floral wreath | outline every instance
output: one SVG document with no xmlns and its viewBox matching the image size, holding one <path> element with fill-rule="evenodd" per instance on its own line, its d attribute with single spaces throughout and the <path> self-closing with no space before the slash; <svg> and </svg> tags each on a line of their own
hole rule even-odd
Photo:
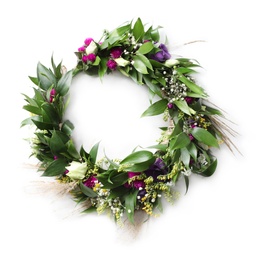
<svg viewBox="0 0 260 260">
<path fill-rule="evenodd" d="M 96 211 L 100 213 L 108 211 L 118 223 L 122 223 L 122 217 L 126 215 L 130 222 L 134 223 L 135 211 L 144 211 L 148 216 L 155 215 L 162 210 L 162 196 L 171 202 L 176 198 L 176 192 L 173 186 L 180 180 L 184 180 L 187 192 L 189 185 L 189 178 L 192 173 L 208 177 L 215 172 L 217 165 L 217 160 L 212 153 L 212 148 L 218 148 L 223 141 L 231 150 L 232 143 L 226 132 L 231 132 L 228 126 L 219 119 L 223 116 L 222 112 L 207 100 L 208 96 L 203 88 L 197 85 L 192 75 L 199 66 L 198 62 L 185 58 L 172 58 L 165 44 L 160 42 L 159 27 L 145 27 L 139 17 L 135 22 L 131 21 L 110 32 L 105 31 L 101 40 L 97 42 L 88 37 L 76 53 L 77 59 L 77 66 L 67 72 L 60 62 L 57 66 L 51 57 L 52 70 L 38 62 L 37 68 L 37 77 L 29 77 L 35 85 L 33 98 L 24 94 L 27 103 L 23 108 L 31 113 L 31 116 L 23 121 L 21 126 L 32 125 L 36 127 L 34 137 L 30 139 L 32 153 L 41 163 L 38 170 L 43 171 L 43 176 L 54 176 L 61 183 L 69 185 L 69 190 L 77 202 L 82 203 L 85 208 L 83 212 Z M 161 128 L 162 132 L 161 136 L 157 143 L 145 149 L 136 150 L 121 160 L 116 160 L 106 157 L 97 161 L 99 143 L 95 144 L 89 151 L 85 151 L 83 145 L 78 152 L 72 138 L 73 124 L 68 120 L 62 120 L 67 104 L 67 98 L 73 77 L 82 72 L 98 74 L 101 79 L 104 75 L 118 71 L 138 84 L 144 84 L 154 96 L 160 99 L 149 106 L 142 116 L 152 116 L 163 114 L 163 119 L 169 122 L 169 126 Z"/>
</svg>

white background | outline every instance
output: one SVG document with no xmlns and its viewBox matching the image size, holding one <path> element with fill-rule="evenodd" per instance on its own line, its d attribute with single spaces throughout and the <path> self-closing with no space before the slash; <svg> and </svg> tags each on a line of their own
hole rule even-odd
<svg viewBox="0 0 260 260">
<path fill-rule="evenodd" d="M 1 39 L 0 45 L 1 87 L 1 132 L 0 244 L 0 259 L 87 259 L 91 257 L 121 259 L 158 259 L 162 258 L 177 259 L 260 259 L 259 244 L 260 221 L 259 204 L 260 195 L 259 188 L 259 101 L 259 9 L 256 1 L 202 1 L 136 1 L 54 1 L 15 1 L 1 1 L 0 10 Z M 48 190 L 44 184 L 44 180 L 32 165 L 35 161 L 28 158 L 30 151 L 28 144 L 23 140 L 29 133 L 28 128 L 20 129 L 20 122 L 29 115 L 21 109 L 24 103 L 21 93 L 31 94 L 31 85 L 27 75 L 35 76 L 38 61 L 49 67 L 52 52 L 57 63 L 62 59 L 68 69 L 75 67 L 76 59 L 74 53 L 87 37 L 100 38 L 104 29 L 112 30 L 122 23 L 140 17 L 144 22 L 162 26 L 169 39 L 170 49 L 174 53 L 199 60 L 204 69 L 199 78 L 201 84 L 208 92 L 211 100 L 226 111 L 229 118 L 237 124 L 232 127 L 241 134 L 234 139 L 243 156 L 231 153 L 223 146 L 216 152 L 219 162 L 217 172 L 210 178 L 191 177 L 189 194 L 183 196 L 183 184 L 178 185 L 182 195 L 175 205 L 165 204 L 164 213 L 160 217 L 150 219 L 137 235 L 127 228 L 119 229 L 107 216 L 87 215 L 80 215 L 70 197 L 60 197 Z M 150 129 L 142 131 L 146 125 L 156 129 L 157 119 L 139 119 L 134 121 L 143 111 L 148 101 L 147 94 L 143 88 L 115 76 L 113 81 L 107 76 L 102 84 L 85 76 L 81 76 L 73 86 L 70 110 L 68 116 L 75 124 L 76 143 L 88 146 L 101 139 L 108 155 L 122 157 L 143 140 L 144 144 L 152 142 L 157 134 Z M 204 40 L 204 42 L 182 46 L 183 43 L 196 40 Z"/>
</svg>

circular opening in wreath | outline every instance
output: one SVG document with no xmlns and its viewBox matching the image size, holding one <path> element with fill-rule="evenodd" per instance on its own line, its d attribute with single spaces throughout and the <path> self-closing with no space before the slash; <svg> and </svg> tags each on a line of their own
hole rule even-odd
<svg viewBox="0 0 260 260">
<path fill-rule="evenodd" d="M 150 101 L 154 102 L 158 99 L 152 97 L 148 89 L 145 85 L 140 85 L 116 72 L 106 76 L 102 80 L 97 76 L 92 76 L 85 74 L 80 74 L 75 77 L 70 88 L 70 98 L 69 105 L 66 111 L 65 118 L 70 120 L 74 124 L 75 128 L 72 136 L 78 150 L 82 144 L 85 150 L 89 151 L 94 144 L 100 141 L 100 147 L 98 157 L 100 158 L 104 156 L 104 152 L 110 158 L 117 158 L 122 159 L 130 153 L 138 146 L 145 148 L 149 146 L 157 144 L 157 141 L 160 137 L 161 131 L 159 128 L 167 125 L 162 115 L 150 117 L 141 117 L 142 113 L 151 105 Z"/>
</svg>

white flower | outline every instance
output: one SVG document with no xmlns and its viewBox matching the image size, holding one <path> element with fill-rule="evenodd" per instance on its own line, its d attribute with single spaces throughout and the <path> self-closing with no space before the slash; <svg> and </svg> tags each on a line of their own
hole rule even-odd
<svg viewBox="0 0 260 260">
<path fill-rule="evenodd" d="M 82 180 L 85 176 L 87 169 L 87 163 L 82 163 L 74 161 L 72 161 L 70 165 L 70 166 L 67 167 L 67 169 L 69 172 L 67 174 L 71 179 L 76 180 Z"/>
<path fill-rule="evenodd" d="M 121 57 L 119 58 L 114 59 L 118 66 L 120 66 L 124 67 L 130 63 L 130 62 Z"/>
<path fill-rule="evenodd" d="M 172 67 L 179 64 L 179 61 L 174 59 L 168 59 L 170 60 L 166 60 L 164 64 L 166 65 L 164 66 L 171 67 Z"/>
<path fill-rule="evenodd" d="M 87 48 L 85 50 L 86 54 L 88 55 L 92 53 L 96 53 L 97 47 L 96 43 L 93 41 L 91 41 L 91 42 Z"/>
</svg>

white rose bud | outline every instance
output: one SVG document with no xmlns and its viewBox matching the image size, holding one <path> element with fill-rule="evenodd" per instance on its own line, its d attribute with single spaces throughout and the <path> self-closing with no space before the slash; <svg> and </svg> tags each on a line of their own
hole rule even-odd
<svg viewBox="0 0 260 260">
<path fill-rule="evenodd" d="M 88 55 L 92 53 L 96 53 L 97 49 L 97 46 L 95 42 L 93 41 L 91 41 L 91 43 L 89 45 L 85 50 L 86 54 Z"/>
<path fill-rule="evenodd" d="M 174 59 L 170 59 L 165 61 L 165 66 L 170 67 L 172 67 L 179 64 L 179 61 Z"/>
<path fill-rule="evenodd" d="M 70 165 L 66 168 L 69 172 L 67 174 L 71 179 L 76 180 L 82 180 L 85 176 L 87 169 L 87 163 L 82 163 L 74 161 L 72 161 Z"/>
<path fill-rule="evenodd" d="M 120 66 L 124 67 L 130 63 L 129 61 L 124 59 L 122 57 L 114 59 L 118 66 Z"/>
</svg>

